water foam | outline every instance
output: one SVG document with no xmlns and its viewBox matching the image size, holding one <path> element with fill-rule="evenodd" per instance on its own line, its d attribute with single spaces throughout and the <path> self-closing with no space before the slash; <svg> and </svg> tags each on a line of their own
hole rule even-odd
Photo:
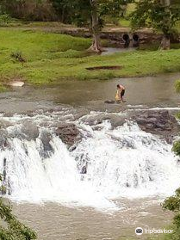
<svg viewBox="0 0 180 240">
<path fill-rule="evenodd" d="M 22 124 L 18 122 L 24 118 L 18 116 L 12 118 L 13 125 L 6 128 L 8 136 L 6 147 L 0 149 L 0 172 L 6 171 L 6 179 L 5 183 L 9 188 L 12 200 L 36 203 L 47 201 L 58 202 L 65 205 L 72 206 L 88 206 L 100 209 L 118 210 L 114 200 L 121 197 L 134 198 L 153 196 L 167 196 L 173 193 L 175 189 L 179 187 L 180 183 L 180 169 L 176 158 L 171 151 L 171 146 L 151 134 L 141 131 L 135 123 L 129 122 L 120 127 L 112 129 L 110 122 L 104 121 L 94 128 L 84 123 L 81 119 L 76 122 L 84 137 L 73 152 L 69 152 L 66 146 L 62 142 L 54 133 L 53 128 L 38 126 L 41 134 L 35 139 L 29 140 L 21 134 Z M 41 136 L 44 131 L 48 132 L 51 139 L 49 143 L 52 149 L 44 158 L 44 148 Z M 42 117 L 32 119 L 36 124 L 42 121 Z M 52 116 L 48 117 L 43 118 L 43 122 L 52 121 Z M 26 121 L 30 119 L 26 117 Z M 12 119 L 5 119 L 7 121 Z"/>
</svg>

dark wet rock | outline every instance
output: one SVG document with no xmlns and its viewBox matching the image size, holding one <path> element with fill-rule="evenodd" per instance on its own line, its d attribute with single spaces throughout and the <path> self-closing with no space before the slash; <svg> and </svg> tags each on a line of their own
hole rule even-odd
<svg viewBox="0 0 180 240">
<path fill-rule="evenodd" d="M 52 154 L 54 153 L 54 150 L 51 144 L 50 145 L 51 138 L 51 134 L 47 132 L 42 132 L 40 137 L 42 142 L 42 148 L 40 152 L 41 156 L 44 158 L 49 158 L 51 155 Z"/>
<path fill-rule="evenodd" d="M 77 147 L 78 146 L 74 145 L 70 147 L 69 150 L 71 152 L 75 151 Z"/>
<path fill-rule="evenodd" d="M 37 126 L 33 123 L 29 121 L 25 121 L 21 124 L 23 125 L 17 125 L 17 127 L 13 127 L 15 128 L 9 132 L 8 137 L 13 138 L 25 139 L 29 141 L 34 140 L 37 138 L 38 138 L 39 134 L 39 130 Z"/>
<path fill-rule="evenodd" d="M 146 111 L 132 117 L 133 120 L 137 122 L 141 129 L 147 132 L 160 135 L 165 137 L 164 138 L 168 141 L 167 142 L 171 143 L 173 139 L 173 136 L 177 136 L 179 131 L 180 131 L 180 127 L 175 117 L 168 112 L 170 111 L 164 111 L 166 110 L 162 111 Z"/>
<path fill-rule="evenodd" d="M 8 126 L 12 126 L 12 122 L 11 124 L 10 122 L 3 119 L 4 120 L 0 120 L 0 129 L 10 127 Z"/>
<path fill-rule="evenodd" d="M 88 170 L 88 166 L 90 161 L 89 157 L 87 153 L 83 153 L 81 154 L 77 156 L 76 156 L 75 160 L 77 161 L 77 166 L 80 174 L 84 175 L 87 174 Z"/>
<path fill-rule="evenodd" d="M 38 138 L 39 134 L 39 130 L 37 126 L 33 123 L 29 121 L 26 121 L 23 125 L 21 130 L 24 135 L 25 138 L 30 141 L 31 140 L 36 140 L 34 139 Z"/>
<path fill-rule="evenodd" d="M 10 147 L 9 146 L 8 140 L 7 137 L 7 131 L 5 130 L 0 130 L 0 148 L 3 149 Z"/>
<path fill-rule="evenodd" d="M 113 104 L 117 103 L 113 100 L 107 100 L 103 102 L 106 104 Z"/>
<path fill-rule="evenodd" d="M 87 166 L 83 166 L 81 171 L 80 174 L 87 174 Z"/>
<path fill-rule="evenodd" d="M 101 124 L 105 121 L 111 120 L 111 116 L 112 118 L 111 114 L 107 114 L 101 113 L 100 114 L 92 116 L 87 116 L 83 119 L 82 120 L 83 123 L 91 126 L 95 126 L 99 124 Z"/>
<path fill-rule="evenodd" d="M 111 122 L 112 128 L 115 128 L 119 126 L 123 126 L 126 122 L 127 118 L 127 116 L 123 115 L 122 116 L 114 115 L 113 117 L 112 115 Z"/>
<path fill-rule="evenodd" d="M 93 115 L 86 116 L 80 120 L 85 124 L 91 126 L 93 130 L 100 130 L 104 127 L 101 124 L 105 121 L 107 121 L 111 123 L 112 129 L 113 129 L 119 126 L 123 126 L 123 125 L 129 117 L 124 114 L 123 115 L 123 111 L 122 111 L 122 115 L 118 114 L 120 113 L 114 114 L 105 112 Z"/>
<path fill-rule="evenodd" d="M 60 123 L 57 128 L 56 131 L 56 135 L 59 136 L 63 143 L 64 143 L 70 147 L 71 147 L 76 143 L 80 141 L 82 137 L 80 132 L 77 128 L 75 124 L 67 123 Z"/>
</svg>

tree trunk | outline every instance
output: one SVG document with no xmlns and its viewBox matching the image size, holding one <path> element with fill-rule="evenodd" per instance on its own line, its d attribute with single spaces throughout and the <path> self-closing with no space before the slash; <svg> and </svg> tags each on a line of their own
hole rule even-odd
<svg viewBox="0 0 180 240">
<path fill-rule="evenodd" d="M 170 48 L 170 36 L 168 36 L 164 35 L 162 41 L 161 42 L 160 49 L 163 50 L 169 50 Z"/>
<path fill-rule="evenodd" d="M 93 38 L 92 44 L 90 48 L 88 49 L 91 51 L 99 53 L 102 52 L 101 44 L 100 39 L 100 30 L 99 26 L 98 11 L 97 0 L 90 0 L 91 6 L 91 27 Z"/>
<path fill-rule="evenodd" d="M 162 40 L 161 42 L 160 49 L 165 50 L 169 50 L 170 48 L 171 43 L 170 40 L 170 34 L 167 30 L 167 28 L 165 32 L 164 30 L 164 35 Z M 171 2 L 171 0 L 161 0 L 161 3 L 164 7 L 166 12 L 170 13 L 170 9 L 169 9 Z M 166 17 L 162 20 L 164 21 L 164 25 L 168 26 L 169 24 L 170 26 L 170 19 Z"/>
</svg>

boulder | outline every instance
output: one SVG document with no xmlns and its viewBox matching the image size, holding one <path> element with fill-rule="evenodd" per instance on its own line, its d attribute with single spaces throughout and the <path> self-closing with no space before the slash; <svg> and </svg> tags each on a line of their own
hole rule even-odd
<svg viewBox="0 0 180 240">
<path fill-rule="evenodd" d="M 23 124 L 18 127 L 15 127 L 12 132 L 11 130 L 8 137 L 13 138 L 25 139 L 29 141 L 34 140 L 36 140 L 38 138 L 39 134 L 39 130 L 35 123 L 34 123 L 29 120 L 25 120 L 21 123 Z"/>
<path fill-rule="evenodd" d="M 72 147 L 73 145 L 81 140 L 81 134 L 79 130 L 77 128 L 75 124 L 69 123 L 60 123 L 57 128 L 55 133 L 56 133 L 57 137 L 58 135 L 64 144 L 65 143 L 68 147 Z"/>
<path fill-rule="evenodd" d="M 106 104 L 113 104 L 117 103 L 113 100 L 107 100 L 103 102 Z"/>
<path fill-rule="evenodd" d="M 180 130 L 180 127 L 175 117 L 171 115 L 168 111 L 164 110 L 160 110 L 162 111 L 145 111 L 140 113 L 140 115 L 136 115 L 131 118 L 135 121 L 136 121 L 140 128 L 144 131 L 159 135 L 164 136 L 166 140 L 170 143 L 172 142 L 173 138 L 173 136 L 176 136 Z"/>
<path fill-rule="evenodd" d="M 36 124 L 31 122 L 32 121 L 25 120 L 27 121 L 24 121 L 23 125 L 20 132 L 19 131 L 19 135 L 23 138 L 25 138 L 30 141 L 33 140 L 37 139 L 39 135 L 39 130 Z"/>
<path fill-rule="evenodd" d="M 7 135 L 8 134 L 6 130 L 2 130 L 1 128 L 0 133 L 0 149 L 4 149 L 3 150 L 9 146 L 8 142 Z"/>
<path fill-rule="evenodd" d="M 40 153 L 41 157 L 45 159 L 45 158 L 49 158 L 52 153 L 54 153 L 54 150 L 50 143 L 51 139 L 51 134 L 49 132 L 45 131 L 44 131 L 42 132 L 41 133 L 40 137 L 41 139 L 43 148 L 41 149 Z"/>
</svg>

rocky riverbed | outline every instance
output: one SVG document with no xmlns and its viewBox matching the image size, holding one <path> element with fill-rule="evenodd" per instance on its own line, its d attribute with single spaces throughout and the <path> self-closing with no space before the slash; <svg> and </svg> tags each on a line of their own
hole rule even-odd
<svg viewBox="0 0 180 240">
<path fill-rule="evenodd" d="M 103 239 L 118 240 L 125 236 L 131 238 L 135 237 L 134 232 L 135 227 L 140 226 L 147 228 L 162 228 L 170 223 L 172 217 L 169 213 L 162 211 L 160 204 L 166 196 L 170 196 L 180 184 L 180 174 L 179 161 L 171 151 L 173 141 L 179 134 L 179 124 L 175 116 L 179 110 L 180 98 L 175 92 L 173 84 L 178 75 L 129 79 L 117 79 L 109 81 L 98 81 L 78 82 L 72 86 L 72 82 L 63 82 L 57 87 L 47 87 L 36 89 L 26 86 L 20 89 L 14 89 L 11 93 L 0 94 L 0 134 L 0 172 L 5 173 L 4 183 L 7 188 L 7 196 L 11 199 L 20 218 L 38 231 L 40 240 L 58 239 L 67 240 L 78 239 L 98 240 Z M 113 100 L 117 82 L 126 86 L 126 102 L 121 104 L 109 104 L 103 103 L 109 99 Z M 137 88 L 143 90 L 137 92 Z"/>
</svg>

